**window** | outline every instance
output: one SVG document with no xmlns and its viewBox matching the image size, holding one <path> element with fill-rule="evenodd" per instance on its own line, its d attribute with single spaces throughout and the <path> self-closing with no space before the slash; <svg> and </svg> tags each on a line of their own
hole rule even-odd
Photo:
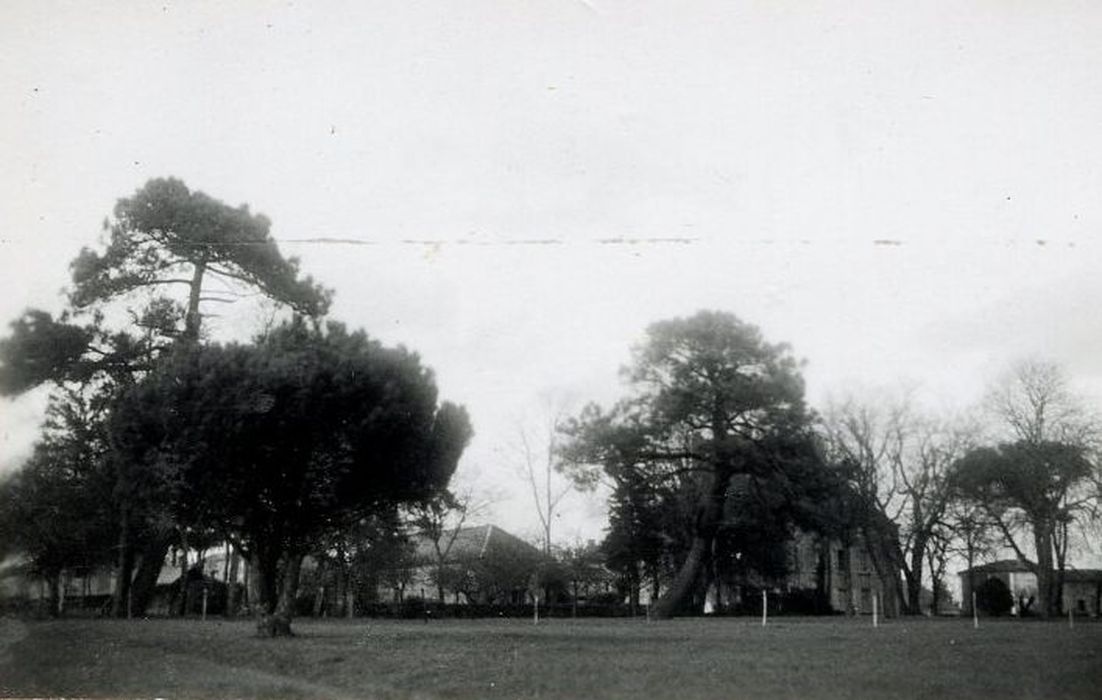
<svg viewBox="0 0 1102 700">
<path fill-rule="evenodd" d="M 837 568 L 840 570 L 846 570 L 848 566 L 848 558 L 846 549 L 839 549 L 837 552 Z"/>
</svg>

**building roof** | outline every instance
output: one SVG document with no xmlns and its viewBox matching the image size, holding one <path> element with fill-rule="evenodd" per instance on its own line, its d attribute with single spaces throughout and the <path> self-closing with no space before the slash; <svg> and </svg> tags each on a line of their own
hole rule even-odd
<svg viewBox="0 0 1102 700">
<path fill-rule="evenodd" d="M 965 569 L 960 572 L 959 576 L 967 576 L 970 572 L 975 574 L 994 573 L 1033 573 L 1032 566 L 1036 566 L 1031 562 L 1024 562 L 1018 559 L 1004 559 L 973 567 L 971 570 Z M 1064 582 L 1091 582 L 1102 581 L 1102 569 L 1078 569 L 1066 568 L 1064 574 Z"/>
<path fill-rule="evenodd" d="M 446 546 L 453 533 L 456 537 L 447 556 L 451 559 L 456 558 L 460 559 L 481 558 L 491 551 L 499 553 L 504 551 L 514 555 L 519 554 L 530 557 L 541 557 L 542 553 L 532 545 L 500 528 L 491 524 L 481 526 L 465 527 L 458 530 L 445 531 L 441 539 L 441 546 Z M 419 561 L 434 561 L 436 557 L 434 544 L 428 536 L 421 534 L 414 538 L 415 549 L 415 558 Z"/>
<path fill-rule="evenodd" d="M 960 575 L 966 575 L 969 573 L 1000 573 L 1017 572 L 1027 573 L 1032 572 L 1035 565 L 1031 562 L 1026 563 L 1018 559 L 1004 559 L 975 566 L 970 570 L 966 569 L 961 571 Z"/>
<path fill-rule="evenodd" d="M 1066 569 L 1064 575 L 1065 582 L 1089 583 L 1094 582 L 1102 582 L 1102 569 Z"/>
</svg>

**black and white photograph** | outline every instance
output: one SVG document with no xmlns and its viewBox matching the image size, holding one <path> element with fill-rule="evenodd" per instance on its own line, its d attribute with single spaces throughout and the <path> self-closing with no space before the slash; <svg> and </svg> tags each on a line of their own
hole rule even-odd
<svg viewBox="0 0 1102 700">
<path fill-rule="evenodd" d="M 398 0 L 103 0 L 4 0 L 0 5 L 0 674 L 0 698 L 552 699 L 1089 699 L 1102 689 L 1102 5 L 1088 0 Z"/>
</svg>

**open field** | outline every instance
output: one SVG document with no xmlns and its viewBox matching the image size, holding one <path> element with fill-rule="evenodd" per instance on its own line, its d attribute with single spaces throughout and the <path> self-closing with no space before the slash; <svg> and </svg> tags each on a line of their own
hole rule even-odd
<svg viewBox="0 0 1102 700">
<path fill-rule="evenodd" d="M 98 696 L 339 698 L 653 698 L 918 698 L 1102 698 L 1102 623 L 1080 623 L 1073 629 L 1062 623 L 986 621 L 975 631 L 967 620 L 892 620 L 874 630 L 868 620 L 780 618 L 763 629 L 751 619 L 681 619 L 649 624 L 640 620 L 550 620 L 536 627 L 530 621 L 508 620 L 414 622 L 366 620 L 343 622 L 297 621 L 295 639 L 254 638 L 252 623 L 196 620 L 23 622 L 0 619 L 0 696 Z"/>
</svg>

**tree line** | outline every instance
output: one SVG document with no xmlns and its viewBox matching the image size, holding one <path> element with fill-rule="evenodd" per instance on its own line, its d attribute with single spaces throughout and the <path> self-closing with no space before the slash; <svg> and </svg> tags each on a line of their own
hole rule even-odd
<svg viewBox="0 0 1102 700">
<path fill-rule="evenodd" d="M 27 463 L 0 484 L 0 550 L 22 553 L 57 597 L 63 570 L 109 566 L 116 572 L 111 613 L 120 616 L 144 614 L 170 548 L 183 554 L 181 582 L 186 580 L 188 550 L 213 542 L 230 542 L 254 570 L 260 631 L 288 635 L 304 557 L 310 555 L 348 591 L 354 568 L 396 571 L 406 552 L 403 533 L 411 525 L 433 541 L 436 596 L 470 583 L 448 560 L 465 511 L 448 484 L 473 430 L 464 408 L 439 400 L 433 375 L 409 349 L 390 348 L 327 317 L 333 293 L 300 273 L 297 261 L 279 252 L 266 217 L 195 192 L 176 179 L 157 179 L 117 203 L 100 249 L 83 249 L 70 266 L 73 280 L 61 315 L 27 310 L 0 343 L 0 395 L 13 396 L 47 385 L 51 396 L 42 432 Z M 923 588 L 941 594 L 954 555 L 971 565 L 1006 547 L 1038 576 L 1035 613 L 1056 615 L 1073 540 L 1098 517 L 1097 423 L 1053 364 L 1023 363 L 987 399 L 991 421 L 928 415 L 908 401 L 847 399 L 816 411 L 806 404 L 801 364 L 788 345 L 768 342 L 756 327 L 727 312 L 704 311 L 651 325 L 624 372 L 627 395 L 609 408 L 591 404 L 571 418 L 555 417 L 554 449 L 543 455 L 524 442 L 527 474 L 543 527 L 543 550 L 550 555 L 552 518 L 560 494 L 551 490 L 550 471 L 557 468 L 580 488 L 607 487 L 609 526 L 600 554 L 633 606 L 645 587 L 658 597 L 651 614 L 662 618 L 702 606 L 705 591 L 715 582 L 780 579 L 787 572 L 787 544 L 796 532 L 815 533 L 821 547 L 820 570 L 834 543 L 863 551 L 885 587 L 886 604 L 904 613 L 921 613 Z M 207 323 L 218 306 L 260 297 L 273 313 L 250 342 L 212 343 Z M 564 555 L 559 578 L 577 587 L 595 571 L 592 551 Z"/>
<path fill-rule="evenodd" d="M 117 204 L 102 251 L 83 249 L 73 262 L 67 309 L 57 318 L 41 310 L 26 311 L 0 345 L 0 391 L 12 396 L 45 384 L 53 387 L 43 433 L 27 463 L 0 487 L 0 543 L 25 555 L 56 597 L 63 568 L 111 564 L 116 572 L 112 609 L 114 616 L 144 615 L 170 546 L 186 554 L 198 539 L 215 537 L 232 543 L 255 566 L 261 631 L 274 635 L 288 634 L 303 556 L 363 521 L 392 513 L 398 508 L 442 497 L 472 432 L 465 409 L 438 399 L 433 375 L 409 349 L 389 347 L 325 318 L 332 293 L 299 274 L 297 260 L 284 258 L 269 234 L 270 221 L 242 206 L 234 209 L 173 179 L 155 180 Z M 204 340 L 206 307 L 260 294 L 285 312 L 248 343 L 215 343 Z"/>
<path fill-rule="evenodd" d="M 647 585 L 657 598 L 651 614 L 662 618 L 703 607 L 705 591 L 716 582 L 782 580 L 788 569 L 787 547 L 797 530 L 819 536 L 818 576 L 830 569 L 831 542 L 864 553 L 884 588 L 884 609 L 913 615 L 924 612 L 923 591 L 928 584 L 935 613 L 947 589 L 948 563 L 956 555 L 969 567 L 1005 548 L 1038 577 L 1036 597 L 1022 602 L 1024 610 L 1046 617 L 1060 613 L 1062 585 L 1074 537 L 1092 538 L 1100 500 L 1096 421 L 1055 365 L 1038 361 L 1020 362 L 986 399 L 987 422 L 960 416 L 943 418 L 925 414 L 908 400 L 840 401 L 817 413 L 805 404 L 800 365 L 787 345 L 767 343 L 757 328 L 728 313 L 707 312 L 653 324 L 625 370 L 629 394 L 610 408 L 590 405 L 566 425 L 560 468 L 584 488 L 603 483 L 610 490 L 610 529 L 604 545 L 608 565 L 618 573 L 624 590 L 634 602 Z M 852 566 L 842 566 L 843 586 L 853 598 Z"/>
</svg>

